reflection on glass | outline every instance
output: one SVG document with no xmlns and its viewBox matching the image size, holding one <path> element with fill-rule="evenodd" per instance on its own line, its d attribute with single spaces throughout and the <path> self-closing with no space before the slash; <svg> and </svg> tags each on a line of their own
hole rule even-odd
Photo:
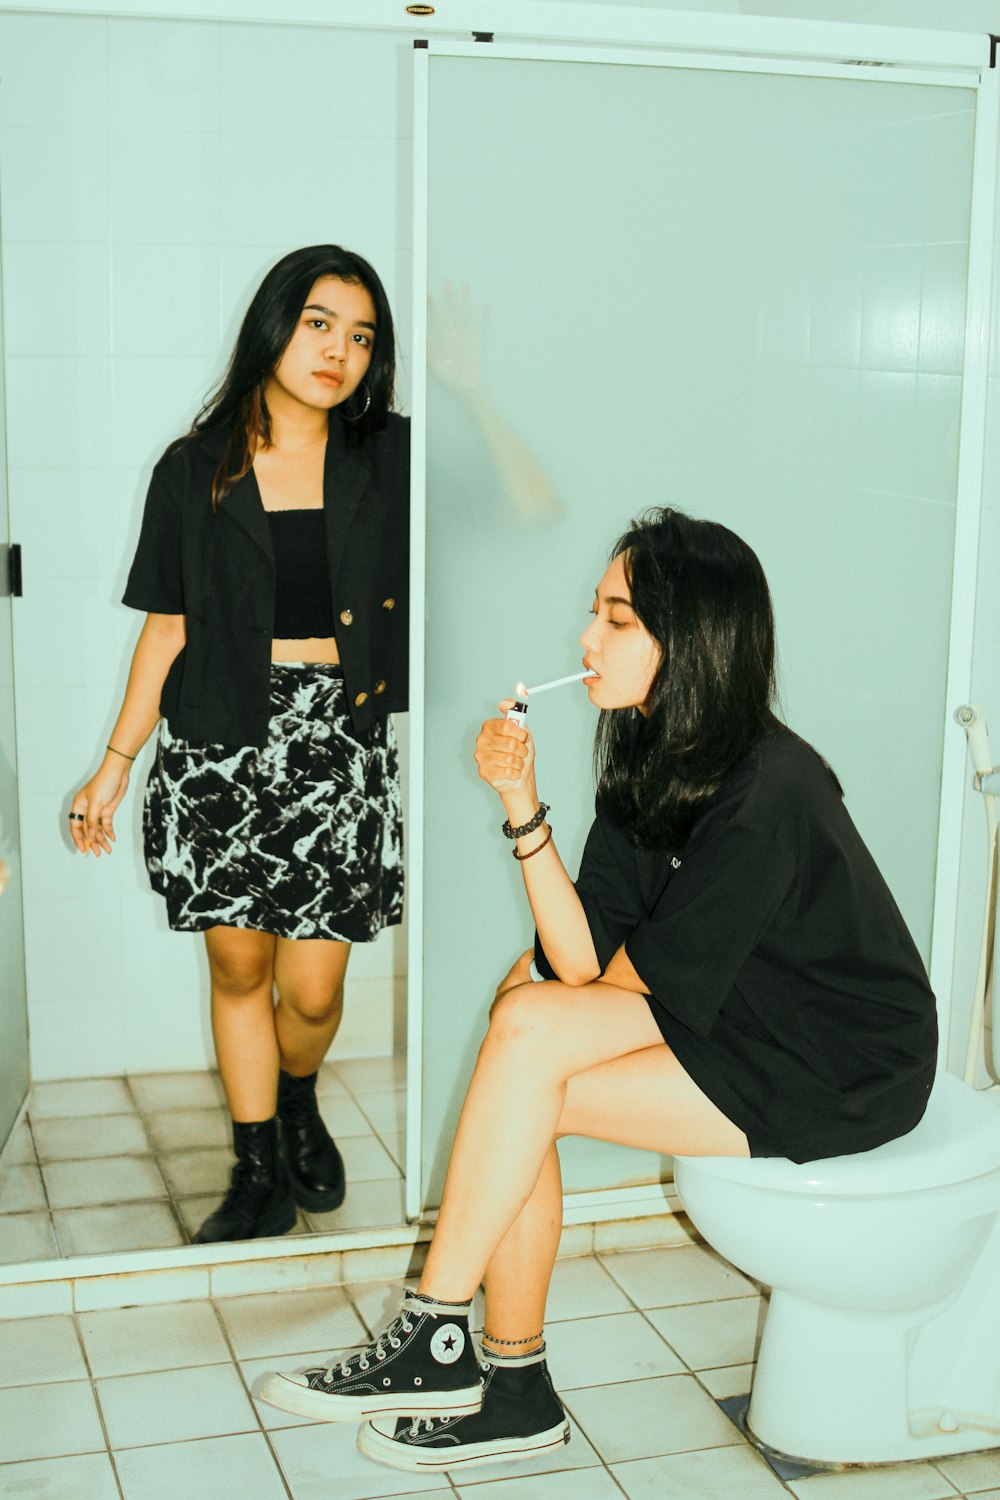
<svg viewBox="0 0 1000 1500">
<path fill-rule="evenodd" d="M 648 504 L 670 503 L 730 525 L 757 550 L 775 592 L 783 710 L 802 735 L 824 747 L 846 788 L 849 807 L 927 958 L 931 926 L 949 617 L 974 102 L 964 89 L 647 66 L 430 57 L 429 280 L 469 281 L 489 307 L 482 381 L 548 475 L 556 504 L 526 516 L 486 468 L 468 482 L 469 438 L 446 393 L 429 386 L 428 417 L 424 984 L 425 1050 L 424 1174 L 436 1202 L 458 1109 L 495 985 L 530 937 L 518 879 L 476 778 L 470 751 L 480 723 L 516 685 L 571 672 L 608 539 Z M 531 707 L 540 789 L 571 868 L 592 813 L 582 777 L 595 725 L 583 694 L 568 687 Z M 569 1188 L 658 1177 L 663 1164 L 580 1143 L 571 1148 Z"/>
</svg>

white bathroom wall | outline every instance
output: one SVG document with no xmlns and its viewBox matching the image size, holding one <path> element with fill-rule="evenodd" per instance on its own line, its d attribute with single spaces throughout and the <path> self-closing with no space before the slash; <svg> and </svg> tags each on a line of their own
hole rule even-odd
<svg viewBox="0 0 1000 1500">
<path fill-rule="evenodd" d="M 140 804 L 150 748 L 138 760 L 128 798 L 117 815 L 118 844 L 110 860 L 73 855 L 65 829 L 70 797 L 98 761 L 115 718 L 141 617 L 120 605 L 150 467 L 169 440 L 185 429 L 223 368 L 245 306 L 267 265 L 297 244 L 343 242 L 372 260 L 385 281 L 406 349 L 409 323 L 409 42 L 388 33 L 16 14 L 0 12 L 0 190 L 12 535 L 24 548 L 25 597 L 17 602 L 15 638 L 28 982 L 33 1072 L 36 1079 L 199 1067 L 208 1064 L 207 979 L 200 938 L 168 932 L 161 902 L 149 892 L 140 850 Z M 398 929 L 353 953 L 340 1055 L 390 1053 L 405 945 Z"/>
</svg>

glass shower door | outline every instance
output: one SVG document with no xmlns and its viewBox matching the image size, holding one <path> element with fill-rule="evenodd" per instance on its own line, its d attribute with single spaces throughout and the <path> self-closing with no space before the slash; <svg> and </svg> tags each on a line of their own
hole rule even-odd
<svg viewBox="0 0 1000 1500">
<path fill-rule="evenodd" d="M 497 799 L 478 783 L 470 753 L 479 724 L 519 679 L 531 683 L 574 671 L 582 654 L 577 643 L 611 543 L 635 513 L 664 502 L 729 524 L 757 550 L 775 593 L 783 716 L 829 758 L 845 786 L 848 806 L 888 880 L 926 960 L 931 948 L 948 673 L 976 96 L 962 81 L 889 80 L 846 68 L 756 71 L 757 64 L 503 56 L 482 45 L 474 55 L 431 52 L 428 63 L 427 286 L 467 284 L 485 314 L 481 396 L 531 454 L 546 483 L 521 485 L 462 402 L 431 375 L 427 384 L 422 868 L 423 1162 L 426 1201 L 437 1202 L 453 1126 L 496 982 L 532 934 L 519 873 L 498 830 Z M 529 711 L 538 749 L 538 778 L 567 867 L 575 869 L 592 811 L 592 710 L 578 685 L 539 698 Z M 569 1190 L 655 1179 L 660 1159 L 584 1141 L 561 1147 Z"/>
<path fill-rule="evenodd" d="M 16 580 L 18 566 L 12 568 L 6 474 L 6 453 L 2 417 L 2 363 L 0 359 L 0 865 L 0 884 L 7 886 L 0 894 L 0 1152 L 24 1102 L 29 1082 L 28 1034 L 17 780 L 17 764 L 13 682 L 13 600 L 11 586 Z"/>
</svg>

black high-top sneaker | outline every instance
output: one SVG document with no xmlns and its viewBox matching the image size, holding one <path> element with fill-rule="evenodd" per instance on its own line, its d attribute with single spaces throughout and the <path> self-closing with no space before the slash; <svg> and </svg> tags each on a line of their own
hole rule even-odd
<svg viewBox="0 0 1000 1500">
<path fill-rule="evenodd" d="M 195 1244 L 258 1238 L 285 1233 L 294 1226 L 296 1219 L 295 1203 L 290 1182 L 279 1148 L 276 1117 L 266 1121 L 249 1123 L 233 1122 L 233 1144 L 237 1159 L 232 1172 L 229 1190 L 220 1205 L 205 1221 L 194 1238 Z"/>
<path fill-rule="evenodd" d="M 390 1422 L 383 1419 L 367 1422 L 358 1432 L 357 1447 L 366 1455 L 386 1465 L 402 1470 L 459 1470 L 489 1462 L 515 1461 L 560 1448 L 569 1441 L 569 1426 L 562 1403 L 555 1392 L 545 1363 L 545 1344 L 523 1357 L 482 1352 L 483 1396 L 481 1411 L 472 1415 L 433 1419 Z"/>
<path fill-rule="evenodd" d="M 345 1177 L 343 1160 L 321 1117 L 316 1096 L 316 1073 L 300 1078 L 280 1070 L 279 1075 L 278 1106 L 284 1154 L 296 1201 L 303 1208 L 317 1212 L 329 1212 L 340 1206 L 345 1197 Z"/>
<path fill-rule="evenodd" d="M 468 1327 L 469 1303 L 450 1304 L 407 1293 L 399 1314 L 382 1334 L 367 1348 L 331 1365 L 288 1372 L 268 1372 L 255 1385 L 255 1395 L 280 1409 L 318 1420 L 362 1421 L 373 1415 L 404 1416 L 477 1412 L 483 1399 L 479 1368 Z"/>
</svg>

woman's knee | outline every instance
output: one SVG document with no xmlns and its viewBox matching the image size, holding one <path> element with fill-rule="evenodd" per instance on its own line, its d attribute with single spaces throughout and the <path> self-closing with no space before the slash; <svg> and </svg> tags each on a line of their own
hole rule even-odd
<svg viewBox="0 0 1000 1500">
<path fill-rule="evenodd" d="M 209 944 L 208 955 L 213 992 L 235 1000 L 255 995 L 264 990 L 269 993 L 273 982 L 273 954 L 264 944 L 230 942 Z"/>
<path fill-rule="evenodd" d="M 551 1033 L 557 1024 L 554 1001 L 564 988 L 558 981 L 527 982 L 507 990 L 494 1001 L 490 1011 L 490 1022 L 487 1038 L 499 1043 L 512 1044 L 528 1040 L 538 1042 Z"/>
<path fill-rule="evenodd" d="M 307 1024 L 324 1025 L 339 1018 L 343 1010 L 344 990 L 343 981 L 332 985 L 304 985 L 287 986 L 279 989 L 279 1002 L 295 1014 L 296 1018 Z"/>
</svg>

